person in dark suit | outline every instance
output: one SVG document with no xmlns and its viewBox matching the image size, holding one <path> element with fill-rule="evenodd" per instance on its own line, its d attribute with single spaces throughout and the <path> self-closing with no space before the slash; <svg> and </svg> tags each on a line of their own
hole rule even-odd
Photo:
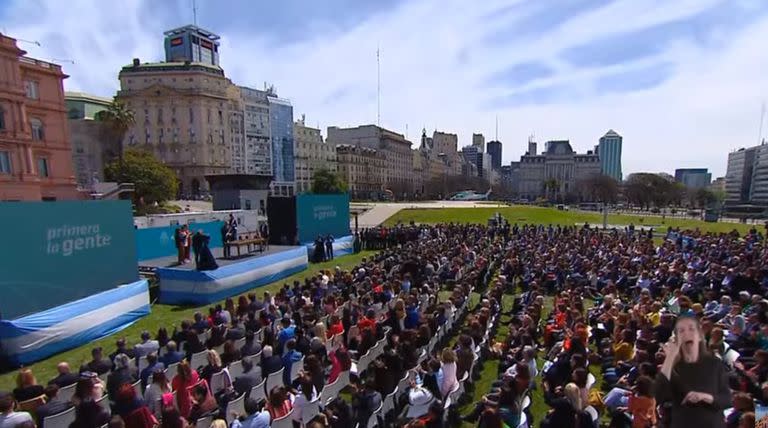
<svg viewBox="0 0 768 428">
<path fill-rule="evenodd" d="M 112 362 L 108 360 L 103 358 L 102 349 L 101 347 L 96 347 L 91 352 L 92 356 L 92 360 L 81 367 L 80 373 L 87 372 L 93 372 L 99 375 L 110 372 L 112 368 Z"/>
<path fill-rule="evenodd" d="M 261 344 L 255 340 L 255 333 L 251 330 L 247 330 L 245 336 L 246 341 L 244 345 L 240 349 L 242 356 L 250 356 L 258 354 L 262 349 Z"/>
<path fill-rule="evenodd" d="M 134 350 L 127 347 L 125 338 L 121 338 L 116 341 L 116 350 L 112 353 L 109 356 L 110 361 L 114 361 L 115 357 L 119 354 L 124 354 L 131 358 L 135 358 L 136 356 Z"/>
<path fill-rule="evenodd" d="M 52 383 L 45 388 L 45 394 L 47 401 L 46 403 L 38 407 L 35 412 L 37 420 L 37 424 L 39 428 L 44 428 L 44 420 L 46 417 L 58 414 L 72 407 L 74 405 L 69 401 L 56 400 L 59 389 L 59 385 Z"/>
<path fill-rule="evenodd" d="M 52 379 L 48 383 L 49 385 L 54 384 L 61 388 L 68 386 L 75 383 L 79 380 L 79 376 L 77 374 L 71 373 L 70 365 L 66 362 L 62 362 L 57 365 L 58 376 Z"/>
<path fill-rule="evenodd" d="M 243 357 L 242 364 L 244 372 L 241 376 L 236 377 L 233 383 L 233 387 L 238 395 L 244 394 L 249 394 L 252 388 L 260 384 L 262 380 L 262 371 L 260 367 L 253 364 L 252 358 L 248 357 Z"/>
<path fill-rule="evenodd" d="M 236 320 L 238 319 L 233 319 L 231 327 L 227 331 L 225 338 L 227 340 L 237 341 L 245 337 L 245 328 Z"/>
<path fill-rule="evenodd" d="M 178 363 L 185 358 L 185 353 L 178 351 L 176 341 L 169 341 L 166 347 L 166 352 L 161 358 L 160 356 L 160 361 L 167 367 L 173 364 Z"/>
<path fill-rule="evenodd" d="M 197 268 L 200 262 L 200 253 L 203 246 L 204 242 L 206 236 L 202 230 L 198 230 L 192 237 L 192 249 L 194 253 L 196 268 Z"/>
<path fill-rule="evenodd" d="M 331 260 L 334 258 L 333 249 L 333 245 L 334 239 L 332 235 L 328 235 L 325 239 L 325 250 L 326 260 Z"/>
<path fill-rule="evenodd" d="M 156 371 L 161 371 L 165 369 L 165 365 L 163 363 L 158 361 L 158 357 L 156 353 L 152 353 L 147 356 L 147 367 L 144 368 L 139 375 L 141 382 L 142 387 L 142 391 L 146 388 L 149 377 Z"/>
<path fill-rule="evenodd" d="M 261 361 L 262 376 L 267 376 L 272 373 L 278 372 L 279 370 L 283 368 L 283 364 L 282 360 L 279 356 L 273 355 L 273 350 L 271 346 L 265 346 L 262 350 L 262 363 Z"/>
</svg>

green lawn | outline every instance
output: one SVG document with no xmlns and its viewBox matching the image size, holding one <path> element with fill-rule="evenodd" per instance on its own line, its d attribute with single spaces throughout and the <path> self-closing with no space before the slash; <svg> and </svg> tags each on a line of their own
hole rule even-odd
<svg viewBox="0 0 768 428">
<path fill-rule="evenodd" d="M 116 337 L 126 337 L 129 343 L 137 343 L 142 331 L 147 330 L 154 335 L 161 326 L 165 326 L 171 334 L 174 325 L 179 325 L 182 320 L 191 318 L 196 311 L 207 311 L 208 305 L 201 307 L 184 307 L 158 304 L 154 304 L 150 314 L 119 333 L 62 353 L 29 366 L 33 371 L 39 383 L 44 384 L 56 375 L 56 366 L 58 362 L 65 361 L 69 362 L 73 370 L 77 370 L 81 364 L 90 360 L 90 351 L 95 346 L 102 346 L 107 353 L 113 353 Z M 320 269 L 332 269 L 336 266 L 346 269 L 352 268 L 364 257 L 374 255 L 374 251 L 366 251 L 356 254 L 344 256 L 328 262 L 310 265 L 309 269 L 257 289 L 259 295 L 265 291 L 271 291 L 274 295 L 285 282 L 292 283 L 294 279 L 302 281 L 307 277 L 315 275 Z M 12 390 L 15 386 L 15 372 L 0 375 L 0 390 Z"/>
<path fill-rule="evenodd" d="M 417 223 L 429 224 L 453 222 L 486 224 L 489 218 L 498 212 L 511 223 L 523 223 L 572 225 L 587 222 L 593 225 L 602 225 L 602 214 L 582 211 L 562 211 L 552 208 L 519 205 L 499 208 L 484 207 L 468 208 L 404 209 L 385 221 L 384 225 L 391 226 L 399 222 L 406 223 L 413 221 Z M 658 231 L 665 229 L 669 226 L 692 229 L 698 228 L 704 231 L 719 232 L 729 232 L 735 229 L 744 234 L 753 226 L 744 224 L 732 223 L 709 223 L 699 220 L 646 216 L 608 214 L 608 224 L 619 225 L 626 225 L 633 223 L 637 226 L 644 225 L 651 226 Z"/>
</svg>

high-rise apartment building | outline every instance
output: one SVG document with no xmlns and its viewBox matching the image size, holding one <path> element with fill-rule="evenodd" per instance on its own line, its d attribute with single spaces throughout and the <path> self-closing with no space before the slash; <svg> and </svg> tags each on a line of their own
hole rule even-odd
<svg viewBox="0 0 768 428">
<path fill-rule="evenodd" d="M 478 148 L 478 152 L 482 153 L 484 152 L 485 144 L 485 138 L 483 134 L 482 133 L 478 134 L 473 133 L 472 138 L 472 146 L 476 147 Z"/>
<path fill-rule="evenodd" d="M 387 162 L 383 153 L 363 146 L 344 144 L 340 144 L 335 146 L 339 174 L 346 180 L 352 198 L 374 199 L 380 197 L 385 188 L 384 179 Z"/>
<path fill-rule="evenodd" d="M 491 161 L 491 166 L 494 170 L 499 171 L 501 167 L 502 157 L 502 142 L 494 140 L 490 141 L 486 144 L 486 152 L 490 155 Z"/>
<path fill-rule="evenodd" d="M 595 150 L 600 159 L 601 173 L 611 177 L 619 182 L 623 181 L 621 160 L 623 137 L 611 129 L 604 136 L 600 138 L 599 143 Z"/>
<path fill-rule="evenodd" d="M 0 33 L 0 201 L 77 199 L 81 197 L 76 187 L 67 122 L 63 82 L 66 77 L 59 65 L 26 57 L 26 52 L 18 48 L 15 40 Z"/>
<path fill-rule="evenodd" d="M 728 205 L 750 204 L 751 200 L 752 187 L 755 165 L 758 149 L 765 146 L 755 146 L 757 147 L 743 148 L 736 151 L 729 153 L 725 181 L 725 186 L 726 196 L 725 203 Z"/>
<path fill-rule="evenodd" d="M 295 194 L 294 146 L 293 123 L 293 108 L 289 100 L 268 95 L 270 115 L 270 127 L 272 146 L 272 158 L 273 180 L 271 186 L 273 196 L 291 196 Z"/>
<path fill-rule="evenodd" d="M 307 192 L 311 190 L 312 183 L 315 172 L 321 169 L 325 169 L 333 172 L 337 172 L 337 158 L 335 146 L 324 141 L 320 129 L 307 126 L 305 121 L 305 117 L 303 114 L 301 119 L 295 122 L 293 132 L 295 144 L 295 169 L 296 193 Z"/>
<path fill-rule="evenodd" d="M 232 150 L 232 169 L 238 173 L 265 176 L 273 176 L 272 161 L 272 148 L 270 118 L 270 106 L 268 97 L 274 93 L 269 90 L 263 91 L 240 86 L 238 89 L 240 98 L 239 102 L 241 108 L 242 126 L 241 141 L 233 141 Z"/>
<path fill-rule="evenodd" d="M 383 155 L 385 160 L 384 181 L 385 186 L 399 197 L 403 194 L 413 192 L 413 156 L 411 152 L 412 143 L 401 134 L 373 125 L 365 125 L 352 128 L 328 127 L 327 140 L 333 144 L 344 144 L 370 148 L 376 150 Z"/>
</svg>

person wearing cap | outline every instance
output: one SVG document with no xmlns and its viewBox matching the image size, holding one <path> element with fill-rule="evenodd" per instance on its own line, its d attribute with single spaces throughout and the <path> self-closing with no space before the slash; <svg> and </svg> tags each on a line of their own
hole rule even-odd
<svg viewBox="0 0 768 428">
<path fill-rule="evenodd" d="M 16 402 L 12 394 L 8 392 L 0 392 L 0 428 L 14 428 L 25 423 L 35 423 L 30 413 L 21 411 L 19 412 L 14 411 L 14 409 Z"/>
</svg>

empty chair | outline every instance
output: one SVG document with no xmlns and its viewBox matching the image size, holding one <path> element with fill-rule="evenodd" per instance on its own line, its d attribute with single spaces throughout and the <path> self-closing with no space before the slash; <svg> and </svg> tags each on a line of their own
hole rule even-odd
<svg viewBox="0 0 768 428">
<path fill-rule="evenodd" d="M 75 408 L 71 406 L 71 408 L 63 412 L 53 415 L 44 418 L 43 425 L 48 428 L 69 428 L 70 424 L 74 422 L 76 417 Z"/>
<path fill-rule="evenodd" d="M 230 423 L 235 419 L 235 415 L 246 415 L 245 406 L 245 400 L 246 394 L 241 394 L 240 396 L 228 402 L 227 407 L 225 414 L 227 419 L 227 422 Z"/>
<path fill-rule="evenodd" d="M 298 361 L 294 362 L 291 366 L 291 370 L 290 377 L 291 382 L 298 378 L 299 374 L 303 367 L 304 358 L 302 355 L 302 358 Z"/>
<path fill-rule="evenodd" d="M 243 374 L 244 370 L 243 369 L 242 362 L 243 361 L 240 360 L 233 362 L 229 365 L 228 369 L 231 379 L 235 379 L 241 375 Z"/>
<path fill-rule="evenodd" d="M 243 336 L 243 338 L 236 340 L 234 343 L 235 348 L 238 349 L 242 348 L 245 345 L 246 341 L 246 340 Z"/>
<path fill-rule="evenodd" d="M 213 394 L 217 394 L 219 392 L 223 390 L 227 387 L 227 378 L 228 374 L 226 370 L 222 370 L 217 373 L 214 373 L 211 377 L 210 387 Z"/>
<path fill-rule="evenodd" d="M 249 398 L 253 398 L 257 401 L 262 399 L 266 400 L 267 397 L 265 389 L 266 380 L 265 378 L 262 382 L 252 388 L 249 394 Z"/>
<path fill-rule="evenodd" d="M 293 428 L 293 422 L 292 420 L 293 408 L 290 412 L 281 418 L 273 420 L 271 424 L 271 428 Z"/>
<path fill-rule="evenodd" d="M 323 401 L 326 405 L 333 401 L 334 399 L 338 397 L 339 392 L 345 387 L 341 385 L 340 379 L 337 378 L 335 381 L 329 384 L 325 385 L 321 395 Z"/>
<path fill-rule="evenodd" d="M 132 384 L 133 387 L 137 397 L 143 397 L 144 394 L 143 393 L 141 384 L 141 380 L 137 380 L 136 382 Z"/>
<path fill-rule="evenodd" d="M 72 398 L 76 389 L 77 383 L 72 384 L 67 386 L 59 389 L 58 393 L 54 399 L 56 401 L 65 402 L 69 402 Z"/>
<path fill-rule="evenodd" d="M 320 407 L 321 401 L 320 396 L 314 400 L 308 403 L 302 408 L 301 423 L 304 425 L 308 424 L 310 421 L 320 413 Z"/>
<path fill-rule="evenodd" d="M 177 374 L 177 370 L 179 363 L 177 362 L 178 363 L 173 363 L 169 365 L 166 369 L 166 375 L 168 379 L 172 379 Z"/>
<path fill-rule="evenodd" d="M 207 349 L 198 353 L 196 353 L 191 356 L 190 365 L 191 368 L 196 370 L 198 368 L 207 365 Z"/>
<path fill-rule="evenodd" d="M 198 419 L 195 425 L 195 428 L 210 428 L 211 425 L 213 421 L 213 416 L 208 416 Z"/>
<path fill-rule="evenodd" d="M 266 390 L 268 394 L 275 386 L 283 385 L 283 373 L 285 369 L 283 368 L 278 371 L 270 374 L 266 380 Z"/>
</svg>

